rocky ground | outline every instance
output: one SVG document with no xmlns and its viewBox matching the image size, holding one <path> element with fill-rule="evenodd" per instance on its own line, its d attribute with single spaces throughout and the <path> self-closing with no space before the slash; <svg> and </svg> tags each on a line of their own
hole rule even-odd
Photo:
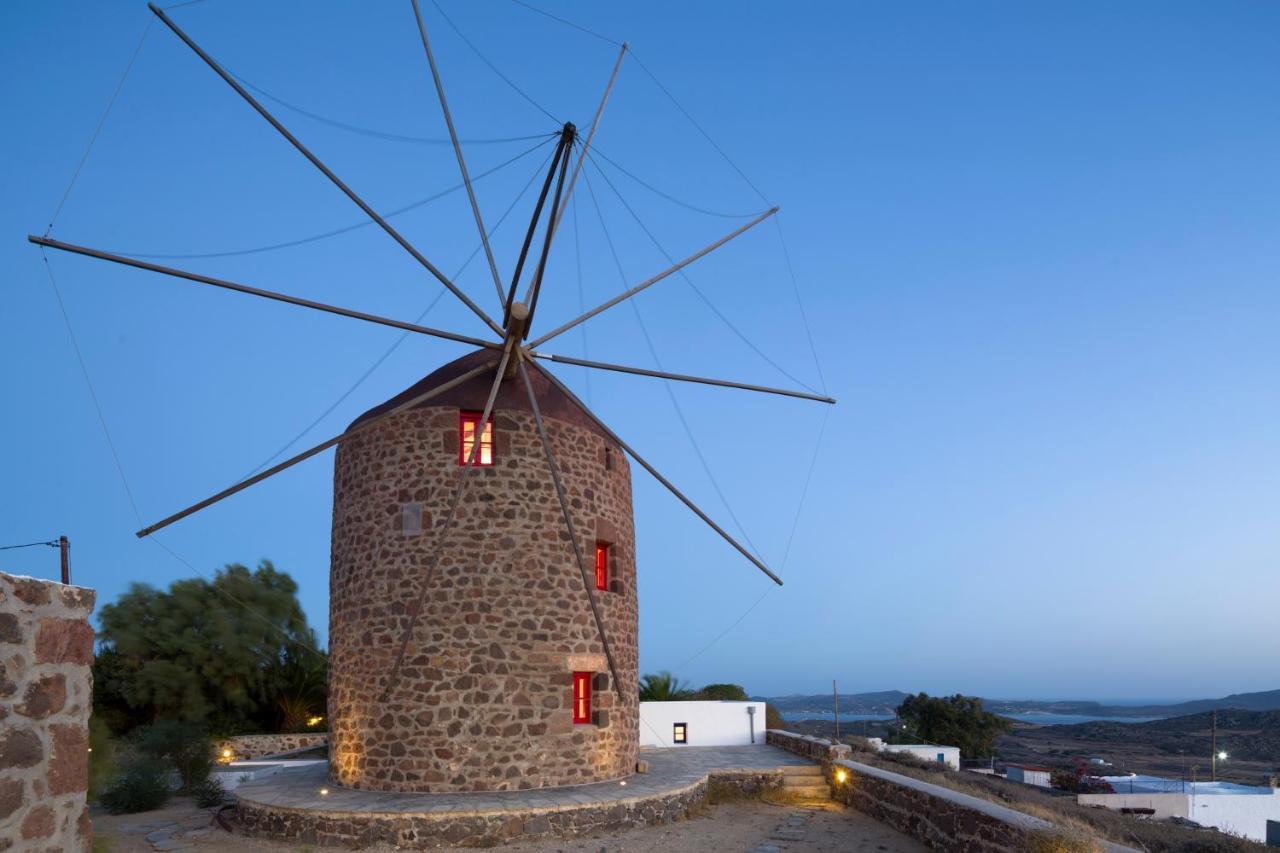
<svg viewBox="0 0 1280 853">
<path fill-rule="evenodd" d="M 701 815 L 679 823 L 612 833 L 601 833 L 578 839 L 543 839 L 512 843 L 500 849 L 514 853 L 632 853 L 660 850 L 664 853 L 702 853 L 721 851 L 737 853 L 779 853 L 796 850 L 805 853 L 924 853 L 925 847 L 857 812 L 829 802 L 780 805 L 755 800 L 708 807 Z M 195 853 L 284 853 L 288 851 L 318 853 L 313 846 L 249 839 L 226 832 L 214 824 L 210 812 L 195 807 L 188 799 L 178 799 L 163 809 L 135 815 L 112 816 L 98 813 L 94 817 L 95 853 L 151 853 L 156 850 Z M 397 848 L 382 846 L 366 848 L 371 853 L 390 853 Z M 443 851 L 462 848 L 440 847 Z"/>
</svg>

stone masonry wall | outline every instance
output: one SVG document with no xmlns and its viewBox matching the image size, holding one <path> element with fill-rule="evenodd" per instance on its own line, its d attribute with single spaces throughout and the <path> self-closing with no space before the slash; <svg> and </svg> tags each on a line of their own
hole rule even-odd
<svg viewBox="0 0 1280 853">
<path fill-rule="evenodd" d="M 327 744 L 329 735 L 325 732 L 308 733 L 239 735 L 215 742 L 215 753 L 219 760 L 247 760 L 294 750 Z M 225 754 L 229 749 L 230 755 Z"/>
<path fill-rule="evenodd" d="M 422 585 L 459 477 L 459 407 L 451 405 L 411 409 L 340 445 L 335 463 L 330 622 L 330 768 L 334 783 L 367 790 L 445 792 L 519 789 L 605 781 L 633 773 L 638 742 L 636 567 L 629 467 L 623 454 L 599 433 L 578 420 L 535 371 L 541 407 L 593 586 L 596 540 L 611 543 L 610 590 L 595 593 L 621 680 L 622 698 L 615 692 L 532 414 L 519 406 L 524 394 L 518 379 L 506 383 L 493 414 L 496 465 L 471 469 L 469 486 L 443 550 L 397 680 L 384 700 L 388 678 Z M 592 723 L 572 723 L 572 672 L 594 672 Z M 485 378 L 472 408 L 481 409 L 490 380 Z"/>
<path fill-rule="evenodd" d="M 850 747 L 819 738 L 770 729 L 767 733 L 767 743 L 822 762 L 827 770 L 834 798 L 936 849 L 970 851 L 974 853 L 1021 853 L 1032 848 L 1036 840 L 1061 834 L 1059 828 L 1048 821 L 1011 809 L 988 800 L 850 760 Z M 1136 853 L 1132 848 L 1100 841 L 1099 847 L 1111 853 Z M 838 783 L 834 774 L 841 771 L 845 774 L 844 783 Z"/>
<path fill-rule="evenodd" d="M 91 825 L 86 801 L 87 785 L 88 729 L 91 701 L 94 632 L 87 621 L 96 600 L 94 590 L 0 573 L 0 850 L 78 853 L 91 848 Z"/>
</svg>

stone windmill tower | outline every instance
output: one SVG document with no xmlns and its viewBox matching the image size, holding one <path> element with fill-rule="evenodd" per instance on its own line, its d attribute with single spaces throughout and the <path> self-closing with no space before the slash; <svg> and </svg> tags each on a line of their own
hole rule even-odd
<svg viewBox="0 0 1280 853">
<path fill-rule="evenodd" d="M 427 375 L 411 388 L 360 416 L 346 431 L 137 532 L 143 537 L 336 445 L 331 579 L 330 676 L 331 777 L 336 784 L 373 790 L 419 792 L 506 790 L 618 779 L 633 772 L 638 740 L 636 555 L 628 457 L 638 463 L 751 562 L 780 585 L 781 580 L 628 445 L 537 360 L 835 403 L 827 396 L 577 359 L 542 351 L 539 347 L 666 278 L 776 213 L 773 207 L 680 262 L 530 341 L 552 242 L 591 145 L 627 47 L 623 46 L 585 139 L 568 123 L 547 136 L 556 145 L 513 272 L 505 286 L 491 250 L 416 0 L 414 14 L 496 290 L 500 323 L 471 299 L 321 161 L 163 11 L 151 5 L 159 19 L 359 208 L 480 319 L 493 335 L 482 339 L 386 318 L 43 237 L 28 237 L 34 244 L 469 345 L 475 350 Z M 528 267 L 524 296 L 516 296 Z"/>
</svg>

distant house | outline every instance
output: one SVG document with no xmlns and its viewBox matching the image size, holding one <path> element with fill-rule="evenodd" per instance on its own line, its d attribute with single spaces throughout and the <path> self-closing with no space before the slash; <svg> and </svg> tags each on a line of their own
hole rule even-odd
<svg viewBox="0 0 1280 853">
<path fill-rule="evenodd" d="M 1261 842 L 1266 840 L 1268 821 L 1280 821 L 1280 789 L 1220 782 L 1194 782 L 1150 776 L 1103 776 L 1116 792 L 1112 794 L 1081 794 L 1076 797 L 1080 804 L 1104 806 L 1116 810 L 1146 809 L 1156 819 L 1176 817 L 1188 819 L 1200 824 Z"/>
<path fill-rule="evenodd" d="M 727 701 L 640 701 L 640 746 L 645 747 L 719 746 L 765 744 L 765 702 Z"/>
<path fill-rule="evenodd" d="M 1050 780 L 1052 769 L 1044 766 L 1028 764 L 1006 764 L 1007 774 L 1006 778 L 1010 781 L 1046 788 L 1051 787 Z"/>
<path fill-rule="evenodd" d="M 956 770 L 961 768 L 959 747 L 928 744 L 885 744 L 881 747 L 882 751 L 898 753 L 907 753 L 925 761 L 942 763 Z"/>
</svg>

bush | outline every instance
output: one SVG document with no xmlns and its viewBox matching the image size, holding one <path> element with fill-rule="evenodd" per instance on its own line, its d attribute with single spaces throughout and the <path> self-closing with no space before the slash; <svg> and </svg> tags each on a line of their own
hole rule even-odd
<svg viewBox="0 0 1280 853">
<path fill-rule="evenodd" d="M 108 723 L 97 714 L 90 717 L 89 728 L 88 784 L 88 795 L 90 799 L 96 799 L 102 794 L 114 770 L 115 746 Z"/>
<path fill-rule="evenodd" d="M 222 782 L 214 776 L 210 776 L 194 789 L 193 793 L 196 804 L 202 808 L 217 808 L 232 803 L 234 798 L 223 786 Z"/>
<path fill-rule="evenodd" d="M 786 725 L 781 713 L 776 707 L 770 704 L 766 704 L 766 729 L 786 730 Z"/>
<path fill-rule="evenodd" d="M 104 808 L 111 814 L 122 814 L 149 811 L 164 805 L 171 796 L 170 781 L 170 770 L 161 762 L 149 757 L 143 757 L 126 766 L 122 774 L 105 789 L 99 799 Z"/>
<path fill-rule="evenodd" d="M 214 766 L 212 742 L 204 729 L 194 724 L 170 720 L 159 722 L 138 731 L 135 740 L 138 751 L 141 755 L 172 766 L 179 773 L 182 791 L 189 793 L 196 791 L 208 778 Z"/>
</svg>

